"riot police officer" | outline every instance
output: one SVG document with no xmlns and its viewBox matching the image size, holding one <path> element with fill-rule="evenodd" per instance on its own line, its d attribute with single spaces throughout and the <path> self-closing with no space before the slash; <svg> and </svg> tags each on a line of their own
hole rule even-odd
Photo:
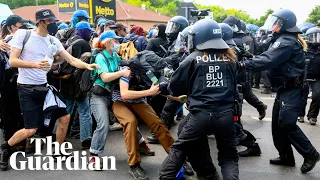
<svg viewBox="0 0 320 180">
<path fill-rule="evenodd" d="M 243 113 L 239 113 L 239 115 L 238 119 L 235 123 L 236 130 L 237 134 L 236 139 L 236 143 L 237 145 L 241 145 L 247 147 L 246 151 L 239 152 L 239 156 L 243 157 L 254 156 L 259 156 L 261 155 L 261 151 L 259 146 L 256 142 L 256 138 L 248 131 L 244 129 L 242 124 L 241 121 L 241 114 Z M 235 53 L 239 55 L 239 50 L 236 45 L 233 39 L 233 32 L 231 28 L 228 24 L 224 23 L 219 23 L 219 25 L 222 31 L 222 37 L 225 42 L 233 49 Z M 242 112 L 243 95 L 241 90 L 239 90 L 238 100 L 240 103 L 240 112 Z M 241 88 L 241 85 L 237 85 L 240 86 Z"/>
<path fill-rule="evenodd" d="M 182 32 L 185 28 L 189 26 L 189 22 L 188 21 L 185 17 L 181 16 L 176 16 L 172 18 L 171 18 L 167 24 L 165 32 L 169 41 L 169 45 L 168 54 L 167 53 L 168 57 L 170 54 L 175 52 L 173 48 L 174 44 L 175 44 L 175 40 L 177 39 L 179 32 Z"/>
<path fill-rule="evenodd" d="M 183 31 L 187 26 L 188 28 L 188 20 L 184 17 L 180 16 L 176 16 L 172 18 L 171 18 L 169 22 L 167 24 L 165 32 L 169 41 L 169 47 L 167 51 L 167 56 L 171 55 L 175 53 L 176 53 L 175 48 L 176 40 L 178 37 L 179 33 Z M 181 103 L 177 101 L 169 99 L 168 98 L 163 106 L 162 111 L 160 117 L 161 119 L 166 125 L 169 129 L 174 123 L 174 117 L 178 108 L 181 106 Z M 153 134 L 152 135 L 147 137 L 148 141 L 151 143 L 159 143 L 159 142 Z M 186 173 L 191 175 L 191 170 L 190 173 Z M 174 67 L 175 70 L 178 67 Z"/>
<path fill-rule="evenodd" d="M 250 70 L 246 70 L 244 71 L 243 71 L 237 75 L 237 80 L 242 86 L 244 99 L 251 105 L 256 108 L 259 114 L 259 119 L 261 120 L 265 117 L 266 113 L 267 106 L 262 102 L 261 102 L 255 94 L 253 94 L 251 85 L 252 71 Z M 252 58 L 253 54 L 248 51 L 250 48 L 250 42 L 246 45 L 243 40 L 246 36 L 244 32 L 246 31 L 246 29 L 245 25 L 241 27 L 241 22 L 238 18 L 231 16 L 230 16 L 223 21 L 223 23 L 230 25 L 233 30 L 233 38 L 236 45 L 240 50 L 240 54 L 238 57 L 238 61 L 240 62 L 245 58 Z"/>
<path fill-rule="evenodd" d="M 266 20 L 264 27 L 265 27 L 273 31 L 273 39 L 269 49 L 262 54 L 244 62 L 241 66 L 248 69 L 261 70 L 270 69 L 271 73 L 271 83 L 277 90 L 277 95 L 274 104 L 272 116 L 272 132 L 274 144 L 279 153 L 280 157 L 270 160 L 270 164 L 290 166 L 295 166 L 295 161 L 291 145 L 304 157 L 304 162 L 301 168 L 301 172 L 304 173 L 311 171 L 320 159 L 320 155 L 307 138 L 300 128 L 296 125 L 297 121 L 304 95 L 303 94 L 303 88 L 305 81 L 304 75 L 305 69 L 305 55 L 304 51 L 307 47 L 306 43 L 299 35 L 301 32 L 296 25 L 296 16 L 292 11 L 285 9 L 281 9 L 274 12 L 271 17 Z"/>
<path fill-rule="evenodd" d="M 222 39 L 222 34 L 219 26 L 214 20 L 204 19 L 195 23 L 189 32 L 188 45 L 188 49 L 192 52 L 182 63 L 172 76 L 168 89 L 173 96 L 188 95 L 188 107 L 190 112 L 188 116 L 180 123 L 178 137 L 177 141 L 171 146 L 171 150 L 168 156 L 164 161 L 160 169 L 160 180 L 173 180 L 180 169 L 187 156 L 194 169 L 197 173 L 199 179 L 220 179 L 211 159 L 207 136 L 209 134 L 214 134 L 216 138 L 219 152 L 218 158 L 222 173 L 224 179 L 232 180 L 239 179 L 238 158 L 235 141 L 235 132 L 233 108 L 234 108 L 236 93 L 236 83 L 235 76 L 236 62 L 234 53 Z"/>
<path fill-rule="evenodd" d="M 309 60 L 308 65 L 307 79 L 310 80 L 310 83 L 312 91 L 312 101 L 310 105 L 309 111 L 307 116 L 309 121 L 311 125 L 316 125 L 317 119 L 318 114 L 319 116 L 320 100 L 320 70 L 319 72 L 320 66 L 320 28 L 314 27 L 315 28 L 310 28 L 306 33 L 305 39 L 307 40 L 308 48 L 306 55 L 306 58 Z M 307 104 L 306 100 L 304 106 L 302 110 L 302 116 L 300 112 L 298 121 L 300 122 L 304 122 L 304 121 L 305 108 Z"/>
</svg>

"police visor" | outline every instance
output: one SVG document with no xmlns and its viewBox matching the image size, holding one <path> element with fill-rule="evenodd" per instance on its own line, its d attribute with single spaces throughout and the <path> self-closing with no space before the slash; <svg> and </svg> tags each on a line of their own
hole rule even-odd
<svg viewBox="0 0 320 180">
<path fill-rule="evenodd" d="M 171 34 L 180 32 L 180 24 L 179 24 L 175 22 L 169 21 L 166 28 L 165 33 L 167 34 Z"/>
<path fill-rule="evenodd" d="M 306 38 L 307 42 L 310 43 L 320 43 L 320 32 L 316 32 L 318 33 L 312 33 L 307 35 Z"/>
<path fill-rule="evenodd" d="M 283 26 L 285 22 L 285 20 L 279 17 L 273 15 L 269 15 L 264 25 L 263 26 L 266 30 L 273 31 L 273 32 L 277 30 L 280 31 Z"/>
<path fill-rule="evenodd" d="M 188 37 L 183 35 L 181 32 L 180 32 L 175 43 L 175 44 L 174 48 L 176 52 L 180 52 L 184 49 L 186 48 L 187 44 L 187 39 Z"/>
</svg>

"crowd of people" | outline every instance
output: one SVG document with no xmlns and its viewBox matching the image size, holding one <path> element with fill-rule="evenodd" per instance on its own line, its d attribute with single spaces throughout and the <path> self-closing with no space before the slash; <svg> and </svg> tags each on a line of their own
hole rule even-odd
<svg viewBox="0 0 320 180">
<path fill-rule="evenodd" d="M 255 36 L 247 30 L 245 22 L 233 16 L 228 17 L 221 23 L 206 18 L 191 24 L 183 16 L 175 16 L 166 24 L 157 24 L 148 31 L 137 25 L 129 27 L 100 16 L 95 17 L 94 24 L 89 24 L 90 17 L 86 11 L 80 10 L 75 11 L 70 22 L 60 22 L 50 9 L 40 9 L 35 13 L 36 21 L 34 26 L 21 17 L 13 14 L 1 23 L 0 57 L 2 68 L 0 73 L 1 103 L 1 128 L 5 141 L 0 147 L 0 170 L 8 170 L 10 155 L 16 151 L 32 152 L 35 146 L 27 140 L 31 137 L 52 136 L 59 144 L 63 143 L 69 133 L 70 138 L 80 139 L 82 149 L 89 149 L 89 165 L 100 166 L 95 160 L 104 153 L 107 138 L 110 130 L 123 130 L 128 159 L 129 172 L 134 179 L 145 180 L 149 178 L 142 167 L 140 155 L 154 156 L 155 152 L 146 144 L 151 143 L 160 144 L 168 154 L 160 168 L 159 174 L 161 180 L 173 180 L 182 167 L 186 175 L 197 174 L 198 179 L 216 180 L 220 178 L 211 158 L 207 135 L 213 134 L 217 143 L 219 163 L 224 180 L 239 180 L 238 157 L 261 156 L 261 150 L 254 135 L 243 128 L 241 121 L 243 99 L 257 109 L 260 121 L 265 118 L 267 106 L 253 93 L 252 88 L 260 89 L 261 79 L 265 89 L 261 93 L 266 94 L 277 93 L 272 112 L 272 132 L 274 144 L 279 153 L 279 157 L 269 160 L 272 165 L 296 166 L 291 144 L 303 156 L 304 162 L 300 169 L 303 174 L 312 170 L 320 159 L 320 155 L 296 123 L 304 122 L 305 108 L 310 88 L 312 92 L 312 103 L 307 116 L 311 125 L 316 125 L 320 102 L 319 84 L 320 52 L 320 26 L 311 28 L 302 36 L 301 31 L 296 25 L 296 16 L 292 11 L 284 9 L 273 12 Z M 145 140 L 139 129 L 139 122 L 144 122 L 150 129 L 150 133 Z M 174 139 L 168 130 L 178 122 L 178 138 Z M 51 105 L 48 101 L 50 94 L 59 100 Z M 236 148 L 239 144 L 248 148 L 238 153 Z M 188 110 L 188 116 L 183 116 L 184 105 Z"/>
</svg>

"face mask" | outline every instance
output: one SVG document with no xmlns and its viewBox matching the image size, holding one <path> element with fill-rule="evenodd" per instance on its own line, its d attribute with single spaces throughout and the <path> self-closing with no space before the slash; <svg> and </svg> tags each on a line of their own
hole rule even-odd
<svg viewBox="0 0 320 180">
<path fill-rule="evenodd" d="M 158 32 L 158 30 L 154 30 L 156 31 L 153 31 L 153 37 L 158 37 L 159 30 Z"/>
<path fill-rule="evenodd" d="M 48 25 L 47 27 L 48 33 L 49 34 L 53 36 L 57 33 L 58 29 L 58 27 L 56 23 L 54 22 L 49 24 Z"/>
<path fill-rule="evenodd" d="M 112 49 L 113 52 L 118 52 L 119 48 L 120 48 L 120 44 L 116 43 L 114 43 L 114 47 Z"/>
</svg>

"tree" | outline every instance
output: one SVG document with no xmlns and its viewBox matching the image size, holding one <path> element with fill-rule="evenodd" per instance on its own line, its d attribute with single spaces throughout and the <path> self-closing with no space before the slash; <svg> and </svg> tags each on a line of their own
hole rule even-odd
<svg viewBox="0 0 320 180">
<path fill-rule="evenodd" d="M 316 24 L 320 22 L 320 5 L 319 5 L 314 8 L 312 10 L 309 15 L 308 19 L 306 21 L 311 23 Z"/>
<path fill-rule="evenodd" d="M 263 26 L 269 15 L 273 13 L 275 11 L 271 9 L 268 9 L 265 13 L 265 15 L 261 16 L 257 21 L 255 25 L 259 26 L 259 27 Z"/>
<path fill-rule="evenodd" d="M 6 4 L 11 8 L 9 9 L 13 9 L 25 6 L 35 6 L 37 2 L 36 0 L 22 0 L 24 1 L 18 0 L 1 0 L 1 3 Z M 38 0 L 38 5 L 44 5 L 55 4 L 58 2 L 55 0 Z"/>
</svg>

